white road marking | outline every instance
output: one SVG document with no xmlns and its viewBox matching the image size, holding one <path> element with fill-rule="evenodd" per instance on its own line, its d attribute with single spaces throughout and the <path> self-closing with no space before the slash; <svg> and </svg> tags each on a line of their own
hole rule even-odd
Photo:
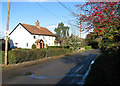
<svg viewBox="0 0 120 86">
<path fill-rule="evenodd" d="M 77 83 L 79 86 L 83 86 L 85 83 L 85 79 L 89 73 L 91 69 L 91 67 L 94 62 L 94 60 L 92 60 L 90 65 L 87 71 L 84 75 L 82 79 L 82 80 Z"/>
<path fill-rule="evenodd" d="M 75 73 L 79 71 L 84 65 L 83 65 L 79 67 L 75 72 Z"/>
<path fill-rule="evenodd" d="M 93 64 L 94 64 L 94 60 L 90 63 Z"/>
<path fill-rule="evenodd" d="M 71 74 L 66 76 L 70 77 L 82 77 L 84 75 L 78 74 Z"/>
</svg>

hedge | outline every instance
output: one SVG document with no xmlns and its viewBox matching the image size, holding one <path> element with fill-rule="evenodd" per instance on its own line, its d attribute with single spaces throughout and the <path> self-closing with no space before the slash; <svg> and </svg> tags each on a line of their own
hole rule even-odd
<svg viewBox="0 0 120 86">
<path fill-rule="evenodd" d="M 46 57 L 50 57 L 55 56 L 67 54 L 71 52 L 71 50 L 67 49 L 41 49 L 37 50 L 13 50 L 9 51 L 8 56 L 8 63 L 11 64 L 15 64 L 24 62 L 29 61 L 31 61 L 44 58 Z"/>
<path fill-rule="evenodd" d="M 0 58 L 0 64 L 4 64 L 4 61 L 5 51 L 0 51 L 0 55 L 1 53 Z"/>
<path fill-rule="evenodd" d="M 85 49 L 89 50 L 93 48 L 90 46 L 85 46 Z"/>
<path fill-rule="evenodd" d="M 48 48 L 62 48 L 62 46 L 48 46 Z M 69 46 L 64 46 L 65 50 L 67 48 L 68 50 Z"/>
</svg>

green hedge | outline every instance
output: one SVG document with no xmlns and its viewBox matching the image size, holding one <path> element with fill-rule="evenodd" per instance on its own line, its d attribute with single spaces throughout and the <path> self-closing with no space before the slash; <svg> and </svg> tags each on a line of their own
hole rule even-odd
<svg viewBox="0 0 120 86">
<path fill-rule="evenodd" d="M 89 50 L 93 48 L 90 46 L 85 46 L 85 49 Z"/>
<path fill-rule="evenodd" d="M 62 46 L 48 46 L 48 48 L 62 48 Z M 69 46 L 64 46 L 65 50 L 67 48 L 68 50 Z"/>
<path fill-rule="evenodd" d="M 5 52 L 4 51 L 0 51 L 0 64 L 4 64 L 4 60 Z"/>
<path fill-rule="evenodd" d="M 55 56 L 67 54 L 71 52 L 71 50 L 67 49 L 40 49 L 38 50 L 15 50 L 9 51 L 8 56 L 8 63 L 10 64 L 23 63 L 21 62 L 31 61 L 44 58 L 46 57 L 50 57 Z"/>
</svg>

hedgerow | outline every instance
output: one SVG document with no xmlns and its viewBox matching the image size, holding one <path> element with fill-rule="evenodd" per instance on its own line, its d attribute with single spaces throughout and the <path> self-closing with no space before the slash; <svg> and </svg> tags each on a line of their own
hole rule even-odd
<svg viewBox="0 0 120 86">
<path fill-rule="evenodd" d="M 70 49 L 36 49 L 34 50 L 13 50 L 9 51 L 8 56 L 8 63 L 11 64 L 15 64 L 24 62 L 29 61 L 31 61 L 44 58 L 49 57 L 61 55 L 67 54 L 73 51 L 69 50 Z"/>
</svg>

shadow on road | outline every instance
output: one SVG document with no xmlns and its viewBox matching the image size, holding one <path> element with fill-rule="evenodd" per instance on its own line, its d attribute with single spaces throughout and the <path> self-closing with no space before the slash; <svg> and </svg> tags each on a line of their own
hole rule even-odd
<svg viewBox="0 0 120 86">
<path fill-rule="evenodd" d="M 68 58 L 69 57 L 63 58 L 62 57 L 62 61 L 67 64 L 75 63 L 76 65 L 72 68 L 70 70 L 65 76 L 66 77 L 62 78 L 62 80 L 58 82 L 55 86 L 63 86 L 63 85 L 67 86 L 83 86 L 83 83 L 81 83 L 81 85 L 79 83 L 79 85 L 76 83 L 80 82 L 88 70 L 90 65 L 93 59 L 94 61 L 95 59 L 96 58 L 98 54 L 97 55 L 96 51 L 91 51 L 89 52 L 88 50 L 87 52 L 83 52 L 82 54 L 75 55 Z"/>
</svg>

